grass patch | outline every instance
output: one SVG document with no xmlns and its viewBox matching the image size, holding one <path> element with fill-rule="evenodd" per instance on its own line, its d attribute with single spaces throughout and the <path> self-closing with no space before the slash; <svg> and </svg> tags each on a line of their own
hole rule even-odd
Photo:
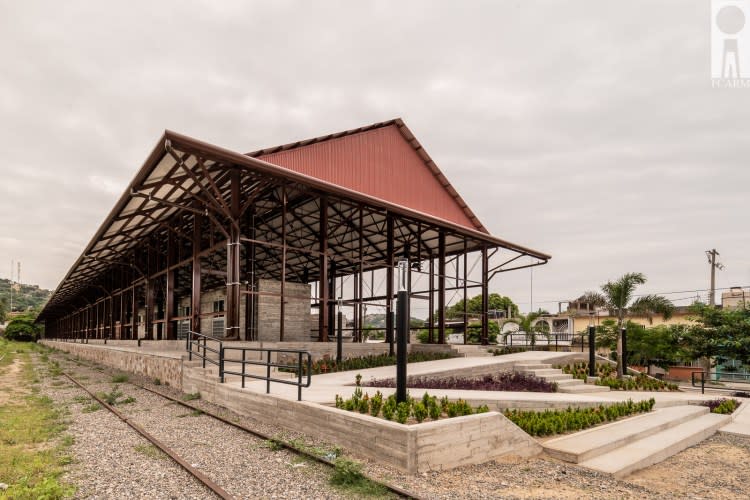
<svg viewBox="0 0 750 500">
<path fill-rule="evenodd" d="M 114 383 L 124 383 L 128 381 L 129 379 L 128 375 L 124 374 L 117 374 L 113 376 L 112 377 L 111 382 Z"/>
<path fill-rule="evenodd" d="M 189 393 L 185 394 L 182 396 L 182 400 L 185 401 L 197 400 L 201 399 L 201 396 L 199 392 L 195 392 L 197 393 Z"/>
<path fill-rule="evenodd" d="M 342 450 L 338 447 L 328 447 L 307 445 L 302 438 L 297 438 L 288 441 L 289 445 L 296 449 L 333 461 L 334 460 L 342 455 Z"/>
<path fill-rule="evenodd" d="M 335 462 L 334 471 L 329 480 L 330 484 L 350 495 L 356 495 L 378 497 L 382 497 L 387 496 L 388 492 L 384 487 L 368 479 L 362 472 L 362 464 L 345 458 L 338 458 Z"/>
<path fill-rule="evenodd" d="M 96 402 L 88 405 L 83 408 L 82 407 L 82 412 L 85 413 L 92 413 L 99 410 L 103 408 L 98 402 Z"/>
<path fill-rule="evenodd" d="M 188 413 L 177 415 L 177 418 L 191 417 L 195 417 L 200 416 L 204 414 L 204 412 L 198 409 L 197 409 Z"/>
<path fill-rule="evenodd" d="M 97 393 L 97 396 L 108 404 L 112 406 L 122 405 L 134 403 L 136 399 L 130 396 L 123 398 L 123 394 L 115 384 L 110 392 L 101 392 Z"/>
<path fill-rule="evenodd" d="M 162 460 L 166 459 L 168 456 L 155 446 L 151 444 L 139 444 L 132 447 L 136 452 L 146 456 L 150 458 Z"/>
<path fill-rule="evenodd" d="M 65 451 L 72 443 L 72 438 L 61 436 L 65 428 L 62 410 L 55 408 L 52 399 L 33 395 L 18 395 L 0 407 L 0 470 L 2 474 L 1 480 L 9 485 L 8 489 L 1 494 L 8 498 L 21 499 L 60 499 L 74 494 L 74 488 L 61 482 L 62 466 L 72 461 Z M 23 363 L 22 377 L 28 382 L 34 379 L 34 372 L 29 353 L 35 349 L 29 345 L 20 343 L 3 341 L 0 345 L 0 351 L 7 353 L 2 364 L 19 356 Z"/>
<path fill-rule="evenodd" d="M 262 446 L 267 449 L 271 451 L 279 451 L 283 449 L 284 448 L 279 441 L 271 439 L 268 439 L 263 442 Z"/>
<path fill-rule="evenodd" d="M 58 362 L 57 361 L 53 361 L 49 364 L 48 369 L 49 375 L 54 378 L 59 377 L 63 372 Z"/>
</svg>

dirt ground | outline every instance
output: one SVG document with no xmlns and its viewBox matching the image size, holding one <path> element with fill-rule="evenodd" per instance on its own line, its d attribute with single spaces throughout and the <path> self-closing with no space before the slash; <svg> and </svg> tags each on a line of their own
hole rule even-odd
<svg viewBox="0 0 750 500">
<path fill-rule="evenodd" d="M 10 365 L 0 369 L 0 405 L 5 404 L 23 394 L 29 393 L 22 381 L 22 375 L 23 361 L 17 356 Z"/>
</svg>

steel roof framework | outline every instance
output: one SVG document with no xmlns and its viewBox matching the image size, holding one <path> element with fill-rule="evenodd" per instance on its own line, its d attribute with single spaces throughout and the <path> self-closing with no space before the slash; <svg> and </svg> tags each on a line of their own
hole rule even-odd
<svg viewBox="0 0 750 500">
<path fill-rule="evenodd" d="M 550 256 L 440 219 L 380 200 L 244 155 L 167 131 L 89 244 L 58 287 L 39 318 L 47 323 L 47 336 L 137 338 L 138 309 L 145 307 L 145 338 L 175 339 L 175 321 L 190 319 L 194 330 L 200 326 L 200 292 L 226 286 L 226 338 L 253 340 L 254 331 L 250 320 L 240 332 L 239 309 L 252 310 L 252 303 L 261 294 L 281 296 L 279 340 L 284 340 L 284 300 L 309 300 L 319 311 L 319 340 L 326 341 L 333 330 L 333 307 L 339 298 L 353 310 L 355 339 L 362 339 L 365 305 L 380 304 L 390 315 L 393 298 L 393 267 L 397 258 L 405 256 L 423 265 L 411 273 L 426 276 L 426 290 L 412 290 L 412 297 L 428 299 L 430 338 L 445 343 L 445 320 L 443 314 L 447 292 L 481 288 L 484 302 L 481 339 L 486 343 L 488 282 L 496 273 L 546 263 Z M 317 283 L 312 297 L 293 297 L 283 289 L 288 282 Z M 280 280 L 281 293 L 259 292 L 252 287 L 257 279 Z M 190 316 L 177 316 L 177 298 L 190 295 L 192 307 Z M 468 266 L 468 255 L 478 256 L 482 276 L 472 281 Z M 379 292 L 373 285 L 375 273 L 384 274 L 385 292 Z M 520 257 L 534 258 L 532 264 L 516 265 Z M 344 277 L 353 277 L 353 286 L 343 287 Z M 389 341 L 393 334 L 390 320 L 386 333 Z M 437 305 L 437 322 L 432 316 Z"/>
</svg>

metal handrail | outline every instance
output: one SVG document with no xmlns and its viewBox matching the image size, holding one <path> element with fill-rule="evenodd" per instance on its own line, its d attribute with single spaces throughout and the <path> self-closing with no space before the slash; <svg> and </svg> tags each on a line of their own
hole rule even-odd
<svg viewBox="0 0 750 500">
<path fill-rule="evenodd" d="M 206 368 L 206 361 L 221 368 L 223 342 L 213 337 L 196 332 L 188 332 L 187 348 L 189 361 L 192 361 L 193 354 L 202 359 L 202 367 Z M 208 346 L 208 341 L 214 342 L 218 344 L 218 349 Z M 218 359 L 215 360 L 208 355 L 209 352 L 218 355 Z M 193 346 L 195 346 L 196 350 L 193 350 Z"/>
<path fill-rule="evenodd" d="M 266 393 L 270 393 L 270 386 L 271 382 L 297 386 L 298 390 L 298 400 L 301 401 L 301 392 L 303 387 L 307 388 L 311 386 L 312 354 L 308 351 L 289 349 L 259 348 L 235 346 L 225 346 L 223 341 L 211 336 L 195 332 L 189 331 L 187 344 L 188 358 L 191 362 L 193 353 L 202 360 L 202 367 L 205 368 L 207 362 L 216 365 L 219 369 L 219 381 L 224 384 L 226 375 L 235 375 L 241 377 L 241 386 L 245 389 L 245 380 L 248 378 L 266 381 Z M 297 380 L 275 378 L 271 376 L 271 368 L 281 368 L 297 372 Z M 272 361 L 272 354 L 296 354 L 297 360 L 296 364 L 287 364 Z M 246 365 L 266 366 L 266 375 L 264 376 L 247 373 Z M 260 360 L 248 359 L 247 352 L 266 353 L 264 361 L 262 354 Z M 226 370 L 226 363 L 241 363 L 241 371 Z M 241 359 L 227 359 L 227 351 L 241 351 Z M 303 369 L 306 365 L 307 380 L 303 383 Z M 209 352 L 218 355 L 215 359 L 209 356 Z M 209 345 L 208 341 L 216 344 Z"/>
<path fill-rule="evenodd" d="M 691 374 L 691 383 L 694 388 L 696 385 L 696 374 L 700 374 L 700 381 L 701 393 L 705 395 L 705 372 L 702 370 L 698 371 L 692 371 Z"/>
<path fill-rule="evenodd" d="M 235 375 L 241 377 L 241 385 L 244 389 L 246 378 L 266 381 L 266 394 L 270 393 L 270 386 L 271 382 L 297 386 L 298 390 L 298 401 L 301 401 L 302 388 L 311 386 L 311 373 L 312 357 L 310 352 L 301 350 L 285 349 L 237 347 L 222 347 L 222 355 L 220 359 L 220 382 L 224 382 L 225 375 Z M 289 369 L 297 373 L 297 380 L 282 379 L 271 377 L 271 367 Z M 272 361 L 272 354 L 280 354 L 278 353 L 296 354 L 297 360 L 296 364 L 286 364 Z M 246 369 L 247 365 L 266 366 L 266 375 L 264 376 L 247 373 Z M 227 351 L 240 351 L 242 355 L 242 360 L 228 359 L 224 355 Z M 255 360 L 247 359 L 247 352 L 266 353 L 265 359 Z M 241 371 L 226 370 L 225 363 L 241 363 Z M 306 383 L 303 383 L 303 356 L 307 371 Z"/>
</svg>

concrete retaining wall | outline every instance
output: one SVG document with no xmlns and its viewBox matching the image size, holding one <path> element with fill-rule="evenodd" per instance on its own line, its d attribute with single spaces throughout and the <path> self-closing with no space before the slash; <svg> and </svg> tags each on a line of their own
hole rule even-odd
<svg viewBox="0 0 750 500">
<path fill-rule="evenodd" d="M 147 352 L 127 350 L 127 348 L 118 348 L 111 345 L 104 346 L 42 340 L 42 344 L 103 365 L 151 378 L 159 378 L 161 382 L 182 390 L 182 362 L 181 358 L 166 357 L 162 354 L 156 355 Z"/>
<path fill-rule="evenodd" d="M 404 425 L 382 419 L 312 403 L 292 401 L 271 395 L 254 393 L 216 382 L 200 368 L 185 367 L 183 385 L 185 392 L 200 392 L 202 398 L 263 423 L 275 425 L 327 440 L 355 453 L 393 466 L 410 473 L 446 469 L 468 464 L 485 462 L 506 454 L 533 456 L 541 451 L 540 445 L 501 414 L 493 412 L 413 425 Z"/>
</svg>

